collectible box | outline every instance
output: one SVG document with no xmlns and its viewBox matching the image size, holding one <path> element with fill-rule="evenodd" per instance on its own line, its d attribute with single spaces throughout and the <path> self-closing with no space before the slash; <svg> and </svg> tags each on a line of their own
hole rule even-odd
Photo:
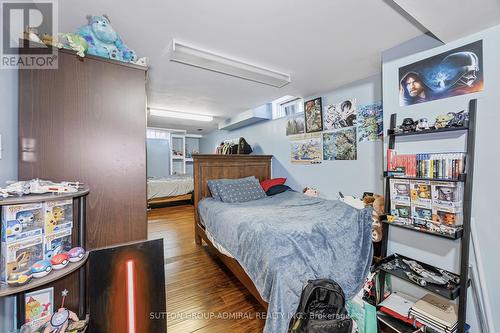
<svg viewBox="0 0 500 333">
<path fill-rule="evenodd" d="M 463 183 L 457 182 L 435 181 L 431 181 L 432 193 L 432 201 L 434 206 L 447 207 L 461 207 L 463 198 Z"/>
<path fill-rule="evenodd" d="M 53 255 L 68 251 L 72 248 L 72 240 L 71 242 L 72 229 L 64 229 L 59 231 L 48 234 L 44 236 L 44 255 L 43 253 L 45 259 L 50 259 Z"/>
<path fill-rule="evenodd" d="M 411 209 L 409 204 L 402 203 L 398 203 L 393 201 L 391 201 L 391 215 L 395 217 L 396 221 L 406 224 L 411 224 L 412 222 L 411 213 Z"/>
<path fill-rule="evenodd" d="M 41 234 L 36 236 L 27 238 L 8 243 L 2 242 L 0 257 L 0 281 L 5 283 L 10 273 L 23 271 L 29 268 L 36 262 L 43 259 L 43 238 Z"/>
<path fill-rule="evenodd" d="M 409 180 L 401 179 L 390 179 L 390 184 L 391 202 L 395 202 L 404 203 L 409 205 L 410 203 L 410 184 Z"/>
<path fill-rule="evenodd" d="M 411 202 L 411 206 L 412 214 L 413 221 L 416 226 L 428 228 L 427 227 L 428 222 L 432 222 L 433 221 L 432 216 L 432 207 L 430 202 L 426 203 Z"/>
<path fill-rule="evenodd" d="M 44 205 L 45 219 L 44 232 L 46 235 L 66 229 L 71 229 L 73 225 L 73 203 L 71 199 L 68 200 L 52 201 L 45 202 Z"/>
<path fill-rule="evenodd" d="M 463 214 L 461 208 L 445 207 L 441 207 L 433 206 L 432 210 L 433 216 L 433 221 L 438 223 L 446 227 L 455 227 L 463 225 Z"/>
<path fill-rule="evenodd" d="M 431 182 L 426 180 L 410 180 L 410 186 L 411 202 L 416 203 L 430 205 L 432 200 L 431 191 Z"/>
<path fill-rule="evenodd" d="M 2 206 L 1 233 L 1 241 L 8 243 L 27 238 L 41 235 L 43 232 L 43 205 L 40 203 L 32 203 L 34 204 L 11 205 Z"/>
</svg>

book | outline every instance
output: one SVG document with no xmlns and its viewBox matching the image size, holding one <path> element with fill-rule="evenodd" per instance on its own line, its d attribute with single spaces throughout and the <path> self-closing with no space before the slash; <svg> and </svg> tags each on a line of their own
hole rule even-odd
<svg viewBox="0 0 500 333">
<path fill-rule="evenodd" d="M 427 294 L 416 302 L 410 309 L 410 314 L 417 316 L 424 322 L 422 323 L 429 322 L 439 328 L 443 328 L 446 330 L 452 330 L 456 327 L 458 320 L 458 316 L 456 306 L 444 298 L 431 294 Z"/>
</svg>

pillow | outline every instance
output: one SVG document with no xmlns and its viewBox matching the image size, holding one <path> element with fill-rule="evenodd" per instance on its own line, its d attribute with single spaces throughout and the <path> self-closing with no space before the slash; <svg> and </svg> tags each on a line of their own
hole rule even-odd
<svg viewBox="0 0 500 333">
<path fill-rule="evenodd" d="M 246 178 L 235 180 L 231 182 L 217 182 L 217 191 L 220 197 L 223 202 L 232 203 L 238 203 L 250 201 L 265 198 L 266 194 L 261 187 L 259 182 L 255 177 L 249 178 L 251 179 Z"/>
<path fill-rule="evenodd" d="M 207 182 L 210 192 L 212 196 L 215 200 L 221 201 L 221 198 L 219 194 L 217 186 L 221 183 L 227 183 L 229 184 L 241 181 L 243 180 L 256 179 L 254 176 L 249 176 L 251 177 L 247 177 L 238 179 L 216 179 L 208 180 Z"/>
<path fill-rule="evenodd" d="M 260 184 L 265 192 L 266 192 L 273 186 L 278 185 L 282 185 L 286 182 L 286 178 L 275 178 L 273 179 L 269 179 L 261 181 Z"/>
<path fill-rule="evenodd" d="M 277 185 L 273 186 L 266 191 L 266 195 L 269 196 L 270 196 L 284 192 L 291 189 L 289 186 L 280 184 L 281 185 Z"/>
</svg>

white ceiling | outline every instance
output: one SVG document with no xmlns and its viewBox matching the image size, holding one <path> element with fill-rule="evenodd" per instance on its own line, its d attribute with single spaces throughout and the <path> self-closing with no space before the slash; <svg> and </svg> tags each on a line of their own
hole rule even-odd
<svg viewBox="0 0 500 333">
<path fill-rule="evenodd" d="M 442 41 L 446 43 L 490 27 L 500 23 L 500 0 L 421 0 L 417 1 L 413 0 L 394 0 L 399 6 Z"/>
<path fill-rule="evenodd" d="M 207 114 L 217 117 L 212 123 L 174 121 L 170 119 L 151 117 L 149 126 L 186 129 L 192 132 L 201 127 L 203 133 L 216 128 L 216 122 L 285 95 L 305 97 L 332 90 L 342 85 L 380 72 L 382 51 L 422 34 L 421 28 L 389 0 L 255 0 L 251 1 L 219 0 L 156 0 L 134 1 L 102 0 L 59 0 L 59 31 L 69 32 L 86 23 L 85 15 L 106 13 L 126 43 L 140 55 L 150 57 L 150 68 L 147 89 L 149 106 L 193 113 Z M 176 63 L 170 62 L 164 52 L 173 38 L 245 61 L 292 75 L 292 83 L 282 88 L 276 88 Z M 450 22 L 448 15 L 454 19 L 460 17 L 442 9 L 440 3 L 456 3 L 456 1 L 418 1 L 419 7 L 409 5 L 416 0 L 395 0 L 411 15 L 425 23 L 427 28 L 443 38 L 454 35 L 461 25 L 465 25 L 469 31 L 473 25 L 461 16 L 458 23 Z M 456 0 L 461 3 L 496 2 L 495 0 Z M 444 24 L 437 25 L 439 14 Z M 476 24 L 478 7 L 473 17 Z"/>
</svg>

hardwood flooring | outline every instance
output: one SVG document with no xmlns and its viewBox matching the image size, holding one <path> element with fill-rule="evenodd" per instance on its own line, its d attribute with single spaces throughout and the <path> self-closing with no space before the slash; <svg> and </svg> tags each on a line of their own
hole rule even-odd
<svg viewBox="0 0 500 333">
<path fill-rule="evenodd" d="M 262 318 L 265 314 L 264 310 L 239 281 L 223 265 L 215 255 L 211 254 L 206 245 L 198 247 L 194 242 L 193 230 L 194 208 L 190 205 L 151 209 L 148 214 L 148 239 L 164 238 L 164 246 L 167 292 L 167 327 L 168 333 L 215 333 L 262 332 L 265 323 Z"/>
</svg>

